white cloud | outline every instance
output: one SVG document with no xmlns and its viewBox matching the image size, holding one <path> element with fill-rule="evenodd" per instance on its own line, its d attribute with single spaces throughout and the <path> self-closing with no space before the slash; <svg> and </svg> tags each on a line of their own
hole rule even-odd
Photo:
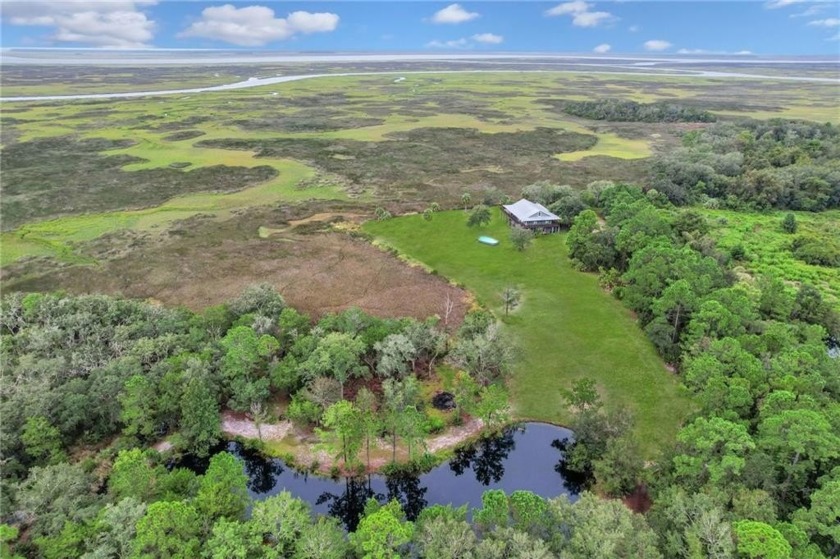
<svg viewBox="0 0 840 559">
<path fill-rule="evenodd" d="M 549 17 L 562 16 L 571 16 L 573 25 L 580 27 L 595 27 L 603 23 L 615 21 L 619 19 L 608 12 L 600 11 L 589 11 L 593 4 L 580 0 L 575 0 L 562 3 L 546 11 L 545 15 Z"/>
<path fill-rule="evenodd" d="M 601 23 L 607 21 L 612 20 L 613 16 L 608 12 L 597 11 L 599 12 L 584 12 L 579 14 L 575 14 L 573 18 L 573 25 L 581 27 L 593 27 L 597 26 Z"/>
<path fill-rule="evenodd" d="M 445 41 L 433 40 L 426 44 L 427 47 L 434 48 L 450 48 L 454 49 L 461 48 L 467 48 L 469 45 L 469 41 L 464 38 L 459 38 L 461 39 Z"/>
<path fill-rule="evenodd" d="M 482 33 L 473 35 L 468 38 L 460 38 L 452 40 L 435 40 L 428 42 L 425 46 L 429 48 L 467 49 L 479 46 L 475 43 L 494 45 L 501 44 L 505 37 L 491 33 Z"/>
<path fill-rule="evenodd" d="M 592 5 L 582 0 L 575 0 L 560 4 L 546 11 L 544 15 L 551 16 L 556 16 L 572 14 L 577 14 L 587 12 Z"/>
<path fill-rule="evenodd" d="M 670 42 L 663 40 L 649 40 L 644 43 L 644 49 L 650 51 L 659 52 L 667 50 L 673 46 Z"/>
<path fill-rule="evenodd" d="M 611 49 L 611 45 L 605 43 L 603 44 L 597 45 L 593 50 L 593 52 L 601 54 L 609 52 Z"/>
<path fill-rule="evenodd" d="M 12 25 L 21 26 L 37 26 L 54 28 L 54 32 L 48 39 L 53 42 L 71 42 L 107 48 L 147 48 L 154 36 L 155 22 L 140 10 L 140 6 L 150 6 L 156 4 L 156 0 L 115 0 L 107 2 L 100 1 L 66 0 L 59 2 L 31 0 L 26 2 L 12 1 L 2 3 L 2 19 Z"/>
<path fill-rule="evenodd" d="M 476 12 L 469 12 L 462 7 L 461 5 L 456 3 L 457 4 L 452 4 L 436 12 L 432 17 L 432 22 L 438 24 L 458 24 L 478 18 L 480 14 Z"/>
<path fill-rule="evenodd" d="M 832 6 L 827 2 L 823 2 L 821 3 L 816 3 L 810 6 L 802 12 L 792 14 L 788 17 L 794 18 L 805 17 L 810 17 L 815 16 L 821 13 Z"/>
<path fill-rule="evenodd" d="M 628 28 L 628 31 L 633 32 L 638 32 L 640 29 L 641 28 L 637 25 L 633 25 Z"/>
<path fill-rule="evenodd" d="M 769 0 L 765 5 L 766 8 L 771 9 L 775 9 L 787 7 L 796 4 L 804 3 L 810 0 Z"/>
<path fill-rule="evenodd" d="M 826 39 L 828 41 L 840 41 L 840 32 L 837 33 L 837 34 L 833 36 Z"/>
<path fill-rule="evenodd" d="M 726 51 L 713 50 L 703 49 L 690 49 L 682 48 L 677 51 L 677 54 L 692 55 L 752 55 L 753 53 L 748 50 L 743 50 L 734 52 Z"/>
<path fill-rule="evenodd" d="M 338 15 L 331 13 L 313 13 L 302 11 L 291 12 L 286 18 L 276 18 L 273 9 L 263 6 L 250 6 L 238 8 L 230 4 L 205 8 L 199 20 L 194 22 L 177 36 L 182 37 L 197 37 L 223 41 L 240 46 L 257 47 L 275 41 L 286 40 L 297 34 L 305 34 L 334 31 L 340 20 Z"/>
<path fill-rule="evenodd" d="M 824 27 L 829 27 L 827 28 L 836 27 L 840 27 L 840 19 L 836 18 L 829 18 L 823 19 L 810 21 L 807 25 L 811 26 Z"/>
<path fill-rule="evenodd" d="M 491 44 L 501 44 L 504 40 L 503 36 L 490 33 L 482 33 L 471 36 L 472 40 L 480 43 Z"/>
<path fill-rule="evenodd" d="M 289 14 L 286 19 L 289 25 L 297 32 L 304 34 L 309 34 L 319 32 L 330 32 L 336 29 L 340 19 L 337 14 L 326 12 L 312 13 L 304 11 L 296 11 Z"/>
</svg>

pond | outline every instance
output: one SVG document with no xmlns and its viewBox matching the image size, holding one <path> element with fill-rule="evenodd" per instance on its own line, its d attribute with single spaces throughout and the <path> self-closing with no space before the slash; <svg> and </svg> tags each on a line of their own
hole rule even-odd
<svg viewBox="0 0 840 559">
<path fill-rule="evenodd" d="M 562 473 L 560 442 L 573 436 L 568 429 L 540 423 L 527 423 L 507 429 L 499 435 L 481 440 L 473 446 L 457 451 L 452 459 L 419 476 L 402 475 L 389 477 L 378 475 L 356 478 L 329 479 L 300 472 L 286 466 L 282 460 L 265 457 L 234 442 L 221 446 L 217 452 L 226 450 L 241 460 L 248 479 L 248 489 L 253 499 L 260 500 L 285 490 L 309 503 L 315 512 L 339 517 L 348 529 L 353 530 L 368 498 L 372 497 L 382 502 L 397 499 L 410 519 L 415 519 L 423 508 L 435 504 L 461 506 L 466 504 L 468 509 L 481 506 L 481 494 L 488 489 L 501 489 L 508 493 L 517 490 L 528 490 L 546 498 L 567 494 L 573 501 L 580 490 L 579 482 Z M 209 461 L 186 458 L 176 465 L 189 468 L 198 473 L 203 473 Z"/>
</svg>

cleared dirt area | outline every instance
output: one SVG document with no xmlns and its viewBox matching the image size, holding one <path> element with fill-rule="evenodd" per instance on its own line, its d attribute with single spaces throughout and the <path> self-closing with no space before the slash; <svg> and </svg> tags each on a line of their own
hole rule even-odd
<svg viewBox="0 0 840 559">
<path fill-rule="evenodd" d="M 288 421 L 282 421 L 278 423 L 263 423 L 258 426 L 255 422 L 249 419 L 243 414 L 239 414 L 229 411 L 225 411 L 222 415 L 222 419 L 221 430 L 224 434 L 235 437 L 242 437 L 254 439 L 271 440 L 281 440 L 288 435 L 293 429 L 292 423 Z"/>
</svg>

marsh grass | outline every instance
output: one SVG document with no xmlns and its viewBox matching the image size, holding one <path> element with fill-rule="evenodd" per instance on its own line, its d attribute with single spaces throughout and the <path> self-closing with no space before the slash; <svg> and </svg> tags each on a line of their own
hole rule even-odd
<svg viewBox="0 0 840 559">
<path fill-rule="evenodd" d="M 91 258 L 86 258 L 74 251 L 77 244 L 91 241 L 107 234 L 122 230 L 144 232 L 163 231 L 167 226 L 200 214 L 210 214 L 219 219 L 230 217 L 233 212 L 256 206 L 264 206 L 280 202 L 288 203 L 322 199 L 344 199 L 348 196 L 337 186 L 332 186 L 325 183 L 303 189 L 298 187 L 299 183 L 314 176 L 314 171 L 308 167 L 295 161 L 278 161 L 274 163 L 281 171 L 276 179 L 234 193 L 211 193 L 203 192 L 176 197 L 158 206 L 137 210 L 92 213 L 29 223 L 1 236 L 0 266 L 4 266 L 27 256 L 51 256 L 67 262 L 90 262 Z"/>
</svg>

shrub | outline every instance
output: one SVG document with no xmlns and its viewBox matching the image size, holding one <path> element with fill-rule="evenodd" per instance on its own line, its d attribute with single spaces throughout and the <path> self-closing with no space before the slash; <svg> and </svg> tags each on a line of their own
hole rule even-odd
<svg viewBox="0 0 840 559">
<path fill-rule="evenodd" d="M 742 244 L 737 244 L 730 249 L 730 254 L 733 260 L 744 261 L 746 254 L 746 250 Z"/>
<path fill-rule="evenodd" d="M 321 408 L 316 404 L 303 398 L 295 396 L 292 400 L 288 407 L 286 414 L 287 418 L 298 426 L 303 427 L 317 423 L 321 415 Z"/>
<path fill-rule="evenodd" d="M 782 224 L 782 230 L 787 233 L 791 234 L 796 232 L 798 227 L 794 213 L 787 213 L 783 219 Z"/>
<path fill-rule="evenodd" d="M 428 417 L 425 422 L 424 429 L 429 434 L 442 432 L 445 427 L 445 423 L 442 418 L 433 416 L 434 417 Z"/>
<path fill-rule="evenodd" d="M 796 258 L 809 264 L 817 266 L 836 267 L 840 267 L 840 248 L 830 243 L 813 238 L 809 238 L 799 242 L 795 242 L 793 252 Z"/>
</svg>

